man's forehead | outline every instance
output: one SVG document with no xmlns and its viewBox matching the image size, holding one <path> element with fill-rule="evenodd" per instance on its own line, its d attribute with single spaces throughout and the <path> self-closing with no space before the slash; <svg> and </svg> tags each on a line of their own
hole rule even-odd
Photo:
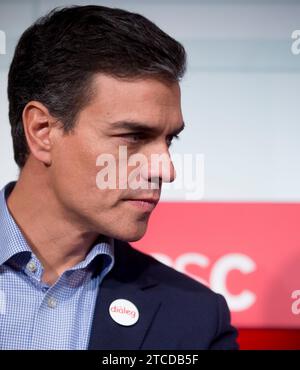
<svg viewBox="0 0 300 370">
<path fill-rule="evenodd" d="M 165 127 L 177 133 L 183 130 L 184 124 L 181 110 L 180 97 L 180 91 L 177 90 L 178 83 L 171 85 L 162 83 L 156 79 L 152 78 L 141 80 L 130 80 L 117 78 L 100 74 L 97 78 L 96 95 L 90 103 L 89 111 L 97 121 L 102 121 L 109 130 L 136 130 L 155 133 L 155 131 L 163 131 Z M 131 88 L 134 84 L 135 86 L 132 93 Z"/>
</svg>

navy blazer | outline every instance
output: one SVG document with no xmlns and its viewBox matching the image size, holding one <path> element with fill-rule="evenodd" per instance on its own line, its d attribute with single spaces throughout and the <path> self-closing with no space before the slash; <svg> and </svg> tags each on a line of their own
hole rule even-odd
<svg viewBox="0 0 300 370">
<path fill-rule="evenodd" d="M 159 262 L 153 258 L 134 249 L 126 242 L 115 240 L 115 266 L 102 282 L 96 302 L 89 344 L 89 349 L 108 350 L 135 350 L 139 349 L 148 350 L 160 350 L 239 349 L 236 342 L 237 332 L 230 324 L 230 314 L 225 299 L 220 295 L 213 292 L 208 288 L 196 281 Z M 109 306 L 115 300 L 120 298 L 128 300 L 135 304 L 139 312 L 139 319 L 133 326 L 123 326 L 115 322 L 109 314 Z"/>
</svg>

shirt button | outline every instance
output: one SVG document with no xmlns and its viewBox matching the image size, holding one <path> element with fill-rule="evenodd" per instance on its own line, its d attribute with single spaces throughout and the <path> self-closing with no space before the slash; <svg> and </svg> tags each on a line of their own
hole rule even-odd
<svg viewBox="0 0 300 370">
<path fill-rule="evenodd" d="M 36 265 L 34 261 L 31 261 L 27 264 L 26 268 L 27 266 L 27 268 L 30 272 L 34 273 L 37 269 Z"/>
<path fill-rule="evenodd" d="M 51 296 L 48 300 L 47 304 L 49 308 L 55 308 L 57 306 L 57 302 L 56 299 L 55 299 L 52 297 Z"/>
</svg>

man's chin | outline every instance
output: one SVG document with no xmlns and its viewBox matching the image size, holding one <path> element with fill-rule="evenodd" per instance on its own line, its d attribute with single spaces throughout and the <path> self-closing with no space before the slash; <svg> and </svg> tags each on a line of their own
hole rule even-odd
<svg viewBox="0 0 300 370">
<path fill-rule="evenodd" d="M 114 238 L 117 239 L 127 242 L 135 242 L 139 240 L 145 235 L 147 228 L 147 224 L 139 227 L 133 227 L 132 229 L 128 228 L 127 230 L 116 232 Z"/>
<path fill-rule="evenodd" d="M 149 214 L 148 217 L 140 218 L 135 217 L 135 218 L 128 218 L 124 220 L 120 220 L 119 222 L 112 222 L 111 225 L 106 225 L 105 229 L 100 223 L 94 224 L 93 229 L 95 233 L 101 234 L 109 238 L 112 238 L 127 242 L 135 242 L 141 239 L 145 234 L 147 230 L 149 218 Z"/>
<path fill-rule="evenodd" d="M 146 230 L 144 232 L 122 235 L 118 238 L 117 239 L 127 242 L 135 242 L 141 239 L 145 234 Z"/>
</svg>

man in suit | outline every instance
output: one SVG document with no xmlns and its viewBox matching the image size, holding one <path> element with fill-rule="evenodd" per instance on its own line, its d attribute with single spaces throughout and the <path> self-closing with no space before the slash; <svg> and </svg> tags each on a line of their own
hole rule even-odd
<svg viewBox="0 0 300 370">
<path fill-rule="evenodd" d="M 230 324 L 230 315 L 224 298 L 198 283 L 133 249 L 128 242 L 139 240 L 145 233 L 150 215 L 159 200 L 162 183 L 174 181 L 175 172 L 169 153 L 171 142 L 184 127 L 180 101 L 180 78 L 184 75 L 186 54 L 183 47 L 143 16 L 122 10 L 96 6 L 77 6 L 55 10 L 39 20 L 24 32 L 16 48 L 8 79 L 9 112 L 15 159 L 20 169 L 19 181 L 10 183 L 0 192 L 0 287 L 2 300 L 0 304 L 0 349 L 236 349 L 236 331 Z M 153 157 L 164 158 L 158 166 Z"/>
</svg>

